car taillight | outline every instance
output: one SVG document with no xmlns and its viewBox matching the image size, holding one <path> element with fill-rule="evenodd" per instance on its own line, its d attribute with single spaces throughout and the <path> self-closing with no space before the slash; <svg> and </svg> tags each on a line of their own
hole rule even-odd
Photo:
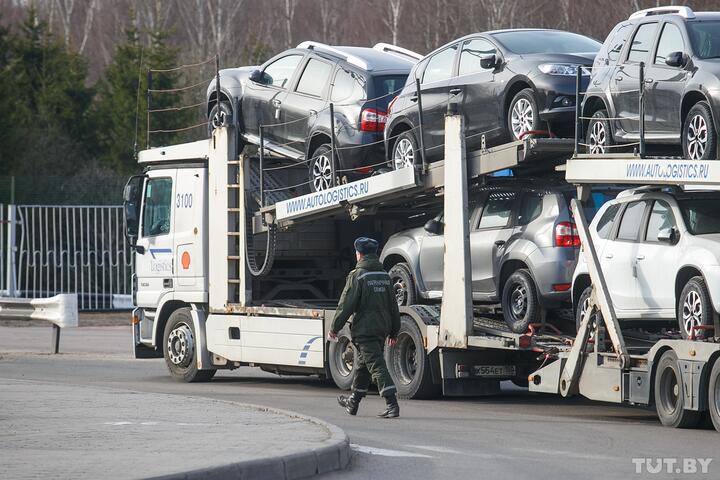
<svg viewBox="0 0 720 480">
<path fill-rule="evenodd" d="M 389 115 L 391 111 L 394 104 L 398 98 L 398 96 L 396 96 L 388 103 L 387 114 Z"/>
<path fill-rule="evenodd" d="M 387 113 L 383 111 L 372 108 L 365 108 L 361 114 L 361 121 L 360 130 L 367 132 L 381 132 L 384 130 L 387 119 Z"/>
<path fill-rule="evenodd" d="M 570 222 L 561 222 L 556 225 L 555 230 L 555 247 L 580 247 L 580 239 L 576 225 Z"/>
</svg>

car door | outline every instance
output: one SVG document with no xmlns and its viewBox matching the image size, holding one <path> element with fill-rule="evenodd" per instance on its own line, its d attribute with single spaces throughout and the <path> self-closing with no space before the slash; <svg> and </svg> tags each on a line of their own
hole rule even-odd
<svg viewBox="0 0 720 480">
<path fill-rule="evenodd" d="M 303 59 L 304 55 L 299 53 L 292 53 L 273 60 L 262 69 L 261 82 L 248 81 L 241 101 L 242 105 L 243 125 L 246 135 L 259 136 L 259 126 L 264 124 L 263 133 L 264 138 L 271 142 L 282 143 L 284 132 L 281 128 L 270 126 L 281 122 L 279 107 L 287 94 L 287 90 L 294 80 L 298 67 Z"/>
<path fill-rule="evenodd" d="M 493 137 L 493 131 L 502 132 L 502 125 L 497 119 L 501 118 L 498 100 L 498 86 L 495 81 L 496 71 L 495 67 L 486 69 L 481 67 L 481 58 L 493 55 L 499 55 L 496 46 L 485 38 L 475 38 L 463 42 L 458 63 L 458 75 L 451 79 L 449 85 L 450 101 L 456 102 L 462 106 L 461 111 L 465 118 L 466 147 L 470 151 L 480 149 L 483 133 L 489 139 Z"/>
<path fill-rule="evenodd" d="M 646 130 L 651 133 L 673 138 L 679 138 L 682 130 L 681 105 L 683 92 L 689 72 L 683 67 L 673 67 L 666 64 L 666 58 L 670 53 L 681 52 L 687 53 L 686 46 L 681 29 L 675 23 L 667 22 L 663 24 L 652 62 L 646 72 Z"/>
<path fill-rule="evenodd" d="M 500 190 L 491 192 L 487 197 L 476 225 L 471 230 L 470 236 L 472 264 L 472 282 L 474 296 L 480 296 L 486 298 L 495 294 L 497 290 L 497 279 L 500 267 L 500 263 L 506 244 L 513 232 L 515 212 L 517 208 L 518 192 Z"/>
<path fill-rule="evenodd" d="M 423 72 L 421 83 L 421 89 L 423 112 L 423 137 L 427 155 L 433 158 L 442 158 L 444 153 L 443 148 L 444 144 L 445 120 L 449 98 L 449 83 L 453 75 L 458 44 L 455 44 L 435 54 L 429 58 Z M 417 95 L 412 95 L 411 101 L 417 102 Z"/>
<path fill-rule="evenodd" d="M 600 261 L 601 265 L 617 315 L 626 318 L 642 307 L 642 303 L 638 298 L 637 280 L 635 267 L 639 253 L 639 236 L 648 202 L 644 201 L 629 202 L 621 214 L 620 221 L 615 238 L 606 242 Z"/>
<path fill-rule="evenodd" d="M 438 298 L 441 294 L 443 286 L 444 244 L 444 238 L 442 232 L 436 234 L 425 231 L 420 247 L 419 264 L 420 274 L 426 290 L 431 297 Z M 443 225 L 443 216 L 441 215 L 436 218 Z"/>
<path fill-rule="evenodd" d="M 674 228 L 677 233 L 677 223 L 671 206 L 665 200 L 655 200 L 651 207 L 643 234 L 643 238 L 636 256 L 636 276 L 638 288 L 638 298 L 641 302 L 641 308 L 647 310 L 639 315 L 654 318 L 675 318 L 675 279 L 671 272 L 677 271 L 677 266 L 680 253 L 676 242 L 671 243 L 659 241 L 658 236 L 661 231 Z"/>
<path fill-rule="evenodd" d="M 325 115 L 324 110 L 327 104 L 327 93 L 331 75 L 335 67 L 335 63 L 311 55 L 303 66 L 298 80 L 291 91 L 287 94 L 280 108 L 280 117 L 285 124 L 284 128 L 285 132 L 283 136 L 287 148 L 304 155 L 307 137 L 320 116 Z"/>
<path fill-rule="evenodd" d="M 636 138 L 639 132 L 639 85 L 640 63 L 644 62 L 647 66 L 650 61 L 650 52 L 655 39 L 658 23 L 654 22 L 640 25 L 635 32 L 630 43 L 626 48 L 624 60 L 615 70 L 614 76 L 610 81 L 610 89 L 615 109 L 615 117 L 621 118 L 617 122 L 624 131 Z"/>
</svg>

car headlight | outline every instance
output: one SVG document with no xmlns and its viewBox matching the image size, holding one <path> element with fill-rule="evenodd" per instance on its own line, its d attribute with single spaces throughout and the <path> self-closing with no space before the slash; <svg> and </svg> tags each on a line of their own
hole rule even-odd
<svg viewBox="0 0 720 480">
<path fill-rule="evenodd" d="M 577 65 L 565 64 L 541 64 L 538 68 L 542 73 L 551 75 L 566 76 L 577 76 Z M 583 68 L 582 73 L 584 76 L 588 75 L 588 71 Z"/>
</svg>

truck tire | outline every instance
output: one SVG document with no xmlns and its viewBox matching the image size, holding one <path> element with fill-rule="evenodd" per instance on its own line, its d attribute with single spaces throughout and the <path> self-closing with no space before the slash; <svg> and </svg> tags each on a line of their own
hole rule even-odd
<svg viewBox="0 0 720 480">
<path fill-rule="evenodd" d="M 527 269 L 519 269 L 510 275 L 506 281 L 502 293 L 502 304 L 503 316 L 506 323 L 512 332 L 517 333 L 526 333 L 530 324 L 536 322 L 539 317 L 541 309 L 538 298 L 537 289 L 530 273 Z"/>
<path fill-rule="evenodd" d="M 391 375 L 396 385 L 398 394 L 402 398 L 416 399 L 435 398 L 441 393 L 441 385 L 433 383 L 429 355 L 426 353 L 422 335 L 415 321 L 409 315 L 401 315 L 401 326 L 397 338 L 397 343 L 391 347 L 386 347 L 385 352 L 386 362 Z"/>
<path fill-rule="evenodd" d="M 714 363 L 709 377 L 708 394 L 708 402 L 709 414 L 712 424 L 717 431 L 720 432 L 720 359 L 716 359 Z"/>
<path fill-rule="evenodd" d="M 703 339 L 705 336 L 705 330 L 695 330 L 695 326 L 704 326 L 713 325 L 715 312 L 713 307 L 705 280 L 702 276 L 697 276 L 690 279 L 684 287 L 678 299 L 677 314 L 679 329 L 683 338 L 688 340 L 692 335 L 697 339 Z"/>
<path fill-rule="evenodd" d="M 338 335 L 338 342 L 330 342 L 328 350 L 328 365 L 331 377 L 337 387 L 342 390 L 351 390 L 355 365 L 356 365 L 357 353 L 349 335 L 341 331 Z"/>
<path fill-rule="evenodd" d="M 163 349 L 165 361 L 172 376 L 175 380 L 189 383 L 210 381 L 216 373 L 216 369 L 199 370 L 196 361 L 196 333 L 190 309 L 186 307 L 175 310 L 170 316 L 165 326 L 163 338 Z"/>
<path fill-rule="evenodd" d="M 417 300 L 417 292 L 414 279 L 408 264 L 404 262 L 401 262 L 394 265 L 389 271 L 389 276 L 390 276 L 398 306 L 408 306 L 416 304 Z"/>
<path fill-rule="evenodd" d="M 677 356 L 673 350 L 667 350 L 661 357 L 655 370 L 654 397 L 658 417 L 663 425 L 678 428 L 689 428 L 697 426 L 701 416 L 701 411 L 684 410 L 684 386 L 678 361 Z"/>
</svg>

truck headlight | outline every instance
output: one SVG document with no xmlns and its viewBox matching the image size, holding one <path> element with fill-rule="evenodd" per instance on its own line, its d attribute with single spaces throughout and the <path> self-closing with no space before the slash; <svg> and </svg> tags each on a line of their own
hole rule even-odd
<svg viewBox="0 0 720 480">
<path fill-rule="evenodd" d="M 577 65 L 565 64 L 541 64 L 538 68 L 542 73 L 550 75 L 565 76 L 577 76 Z M 589 74 L 587 70 L 583 68 L 582 73 L 585 77 Z"/>
</svg>

